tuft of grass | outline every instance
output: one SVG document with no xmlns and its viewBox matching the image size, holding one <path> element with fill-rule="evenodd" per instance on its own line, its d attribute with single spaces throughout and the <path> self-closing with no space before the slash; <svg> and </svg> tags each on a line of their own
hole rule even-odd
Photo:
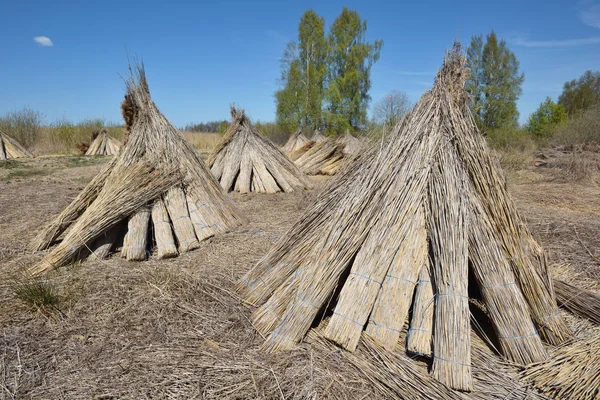
<svg viewBox="0 0 600 400">
<path fill-rule="evenodd" d="M 59 311 L 65 299 L 59 293 L 57 288 L 47 279 L 23 276 L 22 277 L 13 279 L 10 285 L 15 298 L 30 306 L 43 311 Z"/>
<path fill-rule="evenodd" d="M 29 165 L 21 163 L 15 160 L 9 159 L 10 160 L 6 160 L 0 161 L 0 168 L 5 169 L 27 168 L 31 168 Z"/>
</svg>

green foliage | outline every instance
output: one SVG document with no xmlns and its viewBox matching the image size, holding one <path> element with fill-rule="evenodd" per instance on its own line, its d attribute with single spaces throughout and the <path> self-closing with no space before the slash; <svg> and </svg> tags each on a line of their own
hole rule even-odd
<svg viewBox="0 0 600 400">
<path fill-rule="evenodd" d="M 281 60 L 280 89 L 275 93 L 277 122 L 284 132 L 291 132 L 300 127 L 308 131 L 319 129 L 337 133 L 346 129 L 357 129 L 365 126 L 369 97 L 371 65 L 378 60 L 383 41 L 370 43 L 365 40 L 366 22 L 362 20 L 357 12 L 345 8 L 330 28 L 329 34 L 325 37 L 325 21 L 312 10 L 306 11 L 301 18 L 298 30 L 298 42 L 292 42 L 288 44 Z M 326 103 L 326 111 L 322 110 Z"/>
<path fill-rule="evenodd" d="M 558 126 L 553 130 L 553 135 L 551 141 L 552 145 L 562 145 L 569 146 L 585 144 L 600 144 L 600 105 L 596 105 L 578 113 L 571 118 L 565 123 Z"/>
<path fill-rule="evenodd" d="M 327 105 L 325 116 L 328 131 L 336 133 L 341 132 L 347 129 L 356 130 L 364 127 L 367 121 L 367 108 L 370 100 L 369 91 L 371 86 L 370 71 L 373 64 L 378 61 L 383 43 L 382 39 L 371 43 L 367 42 L 365 38 L 367 24 L 356 11 L 344 7 L 341 13 L 331 26 L 328 39 L 330 50 L 328 58 L 328 87 L 326 91 L 326 101 Z"/>
<path fill-rule="evenodd" d="M 28 148 L 32 146 L 41 135 L 41 126 L 44 119 L 43 114 L 30 108 L 26 107 L 20 110 L 11 112 L 0 118 L 0 129 L 19 142 L 19 143 Z"/>
<path fill-rule="evenodd" d="M 567 120 L 567 115 L 562 105 L 554 103 L 554 101 L 548 96 L 545 101 L 541 103 L 538 109 L 533 113 L 530 116 L 527 123 L 526 128 L 529 133 L 538 136 L 548 136 L 551 132 L 551 128 Z"/>
<path fill-rule="evenodd" d="M 600 71 L 595 71 L 587 70 L 580 78 L 569 81 L 564 84 L 563 91 L 559 97 L 558 103 L 562 105 L 569 116 L 573 116 L 578 112 L 586 109 L 592 106 L 600 104 Z"/>
<path fill-rule="evenodd" d="M 481 36 L 474 36 L 467 52 L 468 64 L 471 69 L 471 74 L 466 87 L 472 98 L 472 109 L 478 124 L 485 129 L 495 129 L 505 126 L 516 126 L 519 114 L 517 108 L 516 103 L 522 92 L 521 86 L 524 80 L 524 75 L 519 72 L 519 63 L 513 52 L 509 50 L 505 40 L 498 41 L 496 34 L 493 30 L 486 38 L 485 45 Z"/>
<path fill-rule="evenodd" d="M 14 279 L 11 283 L 11 288 L 15 297 L 27 304 L 41 310 L 46 311 L 55 310 L 60 312 L 60 306 L 64 299 L 62 297 L 58 292 L 54 285 L 50 282 L 41 278 L 22 277 L 18 279 Z"/>
</svg>

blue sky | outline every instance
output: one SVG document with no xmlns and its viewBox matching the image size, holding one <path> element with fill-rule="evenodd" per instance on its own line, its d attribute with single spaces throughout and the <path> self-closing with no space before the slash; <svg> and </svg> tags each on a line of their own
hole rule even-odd
<svg viewBox="0 0 600 400">
<path fill-rule="evenodd" d="M 273 96 L 279 75 L 279 59 L 287 42 L 296 39 L 298 19 L 306 9 L 313 8 L 330 25 L 344 5 L 359 12 L 368 22 L 368 40 L 383 39 L 384 45 L 379 62 L 372 68 L 372 97 L 374 103 L 391 90 L 406 91 L 413 102 L 429 87 L 447 49 L 457 36 L 466 46 L 474 34 L 489 33 L 493 28 L 516 54 L 525 75 L 523 94 L 518 104 L 522 123 L 546 96 L 557 98 L 565 81 L 579 77 L 587 69 L 600 70 L 600 0 L 489 1 L 327 1 L 278 0 L 260 1 L 112 1 L 63 0 L 59 1 L 4 0 L 2 7 L 3 22 L 0 26 L 0 114 L 27 106 L 43 112 L 48 123 L 62 117 L 77 121 L 91 116 L 120 122 L 119 105 L 125 89 L 120 76 L 127 73 L 127 52 L 144 60 L 153 98 L 163 113 L 178 127 L 193 122 L 228 118 L 229 103 L 235 102 L 246 109 L 251 117 L 265 121 L 275 120 L 275 107 Z"/>
</svg>

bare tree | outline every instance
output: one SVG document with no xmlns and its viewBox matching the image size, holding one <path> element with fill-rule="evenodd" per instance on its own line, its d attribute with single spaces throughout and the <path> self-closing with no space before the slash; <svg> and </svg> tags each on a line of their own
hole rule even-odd
<svg viewBox="0 0 600 400">
<path fill-rule="evenodd" d="M 375 122 L 391 126 L 396 125 L 409 110 L 411 106 L 408 96 L 404 92 L 393 90 L 375 104 L 373 110 L 373 117 Z"/>
</svg>

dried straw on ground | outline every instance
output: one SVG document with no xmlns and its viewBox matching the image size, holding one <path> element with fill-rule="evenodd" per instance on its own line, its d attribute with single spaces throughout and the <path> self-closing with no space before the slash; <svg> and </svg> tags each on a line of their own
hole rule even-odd
<svg viewBox="0 0 600 400">
<path fill-rule="evenodd" d="M 492 158 L 469 110 L 464 86 L 468 73 L 465 59 L 457 45 L 437 75 L 433 89 L 425 93 L 410 113 L 379 148 L 367 150 L 330 183 L 304 215 L 239 284 L 240 295 L 248 303 L 258 306 L 252 323 L 267 339 L 264 348 L 270 351 L 289 349 L 302 340 L 310 328 L 325 316 L 332 316 L 323 336 L 352 351 L 357 348 L 363 329 L 377 343 L 389 350 L 395 350 L 411 306 L 420 321 L 408 321 L 412 330 L 433 326 L 432 351 L 427 350 L 430 337 L 422 337 L 419 343 L 410 343 L 409 350 L 422 349 L 432 354 L 432 376 L 453 389 L 468 390 L 473 389 L 467 285 L 469 266 L 486 308 L 502 355 L 512 362 L 523 365 L 544 360 L 547 355 L 541 339 L 556 345 L 570 338 L 570 333 L 558 310 L 544 255 L 517 214 L 514 204 L 503 183 L 502 173 Z M 420 275 L 424 281 L 423 268 L 430 268 L 433 299 L 424 304 L 413 297 Z"/>
<path fill-rule="evenodd" d="M 200 241 L 219 233 L 223 233 L 242 223 L 229 199 L 195 150 L 159 111 L 150 96 L 143 66 L 135 66 L 126 85 L 130 108 L 133 112 L 129 139 L 117 157 L 113 158 L 101 173 L 95 177 L 71 204 L 39 233 L 31 245 L 33 250 L 44 250 L 49 248 L 66 232 L 62 241 L 48 253 L 40 263 L 29 270 L 33 274 L 41 274 L 66 264 L 91 252 L 98 252 L 103 258 L 109 249 L 114 248 L 123 240 L 122 254 L 129 260 L 144 260 L 156 242 L 159 258 L 169 257 L 198 247 Z M 117 234 L 112 231 L 124 225 L 128 226 Z"/>
<path fill-rule="evenodd" d="M 325 137 L 318 129 L 316 130 L 315 130 L 312 137 L 311 136 L 311 140 L 315 142 L 319 142 L 324 140 L 326 139 L 326 135 Z"/>
<path fill-rule="evenodd" d="M 208 158 L 207 163 L 214 175 L 226 191 L 238 191 L 242 193 L 257 192 L 273 193 L 278 192 L 291 192 L 296 189 L 306 189 L 312 186 L 310 181 L 306 175 L 279 149 L 266 137 L 259 132 L 250 122 L 243 110 L 239 110 L 232 106 L 231 111 L 232 122 L 224 136 L 222 141 Z"/>
<path fill-rule="evenodd" d="M 108 134 L 104 128 L 102 131 L 92 133 L 92 141 L 89 146 L 85 154 L 86 156 L 99 155 L 116 155 L 121 147 L 121 143 L 116 139 Z"/>
<path fill-rule="evenodd" d="M 582 289 L 560 280 L 554 279 L 553 281 L 557 299 L 559 306 L 580 317 L 591 321 L 597 324 L 600 324 L 600 294 L 588 290 Z"/>
<path fill-rule="evenodd" d="M 299 127 L 290 137 L 282 148 L 283 151 L 288 154 L 292 153 L 297 150 L 304 146 L 309 140 L 302 132 L 302 131 Z"/>
<path fill-rule="evenodd" d="M 586 400 L 600 398 L 600 336 L 597 332 L 590 337 L 562 347 L 557 350 L 550 360 L 527 367 L 522 373 L 524 380 L 533 384 L 537 389 L 550 396 L 557 399 Z"/>
<path fill-rule="evenodd" d="M 31 153 L 15 140 L 5 133 L 0 130 L 0 160 L 5 160 L 17 158 L 21 158 L 34 157 L 32 153 Z"/>
</svg>

